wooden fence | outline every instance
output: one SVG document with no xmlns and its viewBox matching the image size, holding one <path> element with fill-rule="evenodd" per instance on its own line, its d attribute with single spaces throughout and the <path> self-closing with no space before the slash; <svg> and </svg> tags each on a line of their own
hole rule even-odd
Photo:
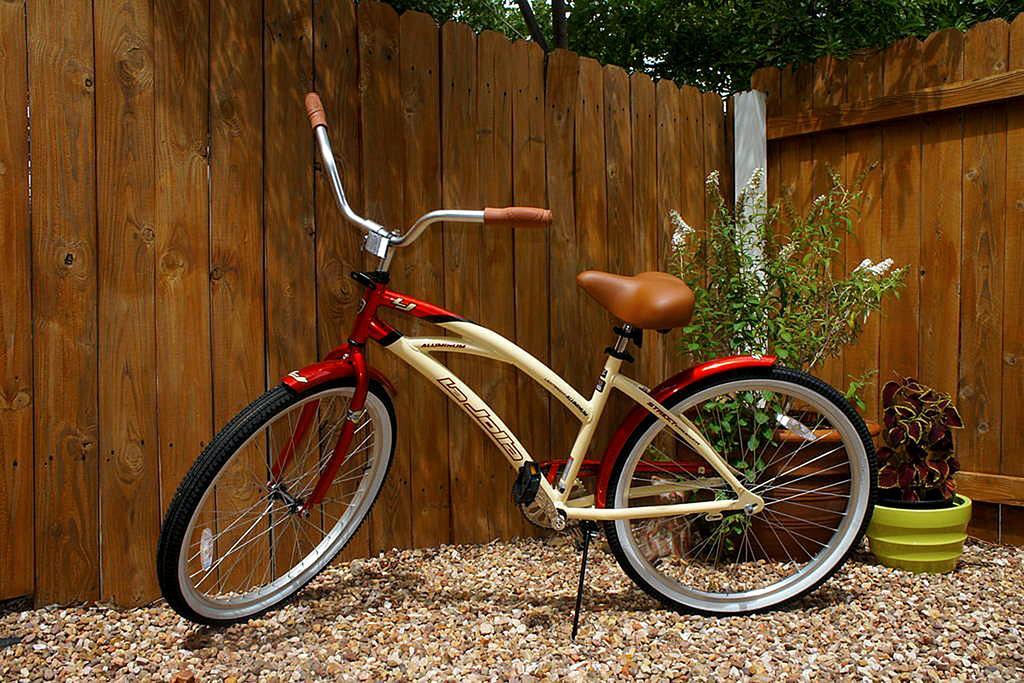
<svg viewBox="0 0 1024 683">
<path fill-rule="evenodd" d="M 1024 417 L 1024 140 L 1024 19 L 1022 14 L 1011 25 L 1000 19 L 983 23 L 963 33 L 951 29 L 931 35 L 927 40 L 906 39 L 882 51 L 861 54 L 844 61 L 827 58 L 791 69 L 763 69 L 756 74 L 753 86 L 768 93 L 769 194 L 776 198 L 787 192 L 802 207 L 827 187 L 829 166 L 849 181 L 874 163 L 879 167 L 867 176 L 865 211 L 844 247 L 846 269 L 865 259 L 891 258 L 910 269 L 906 289 L 870 325 L 862 341 L 825 369 L 825 378 L 838 385 L 846 377 L 876 368 L 880 384 L 896 373 L 915 376 L 955 396 L 968 426 L 957 438 L 964 470 L 959 476 L 960 488 L 979 502 L 974 509 L 973 532 L 987 538 L 1024 544 L 1024 499 L 1024 446 L 1020 437 Z M 877 391 L 868 397 L 869 414 L 877 414 Z"/>
<path fill-rule="evenodd" d="M 301 95 L 312 87 L 322 92 L 347 189 L 357 209 L 390 226 L 403 226 L 427 209 L 520 203 L 552 207 L 557 221 L 547 232 L 454 226 L 435 231 L 395 259 L 394 284 L 489 325 L 516 340 L 584 389 L 592 385 L 610 335 L 607 316 L 573 285 L 576 272 L 591 267 L 627 272 L 660 267 L 668 244 L 667 212 L 674 207 L 697 224 L 704 213 L 702 179 L 712 168 L 730 173 L 721 98 L 558 51 L 546 57 L 535 45 L 432 20 L 373 2 L 265 0 L 264 5 L 217 0 L 30 1 L 0 3 L 0 88 L 4 109 L 0 127 L 0 598 L 33 593 L 39 603 L 98 599 L 133 605 L 155 598 L 154 552 L 161 515 L 180 478 L 218 426 L 287 371 L 317 358 L 343 336 L 360 294 L 347 274 L 361 264 L 357 232 L 342 223 L 315 159 Z M 509 501 L 510 476 L 504 463 L 467 420 L 419 378 L 372 351 L 371 356 L 398 384 L 399 445 L 396 463 L 372 521 L 353 543 L 350 557 L 392 547 L 483 540 L 527 531 Z M 509 421 L 540 460 L 567 453 L 572 427 L 567 414 L 513 372 L 460 357 L 452 363 Z M 668 339 L 646 345 L 636 374 L 650 383 L 681 364 Z"/>
</svg>

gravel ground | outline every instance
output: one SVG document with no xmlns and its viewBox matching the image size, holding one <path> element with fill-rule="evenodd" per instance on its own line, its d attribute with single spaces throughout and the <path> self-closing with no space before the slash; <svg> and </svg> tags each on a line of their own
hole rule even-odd
<svg viewBox="0 0 1024 683">
<path fill-rule="evenodd" d="M 328 570 L 288 607 L 247 624 L 219 630 L 191 626 L 162 605 L 126 611 L 101 606 L 0 611 L 0 679 L 168 679 L 181 670 L 194 672 L 198 680 L 369 680 L 394 679 L 486 680 L 733 679 L 776 680 L 1024 680 L 1024 549 L 969 543 L 957 572 L 943 576 L 917 576 L 875 565 L 869 555 L 859 555 L 815 594 L 787 610 L 751 617 L 707 618 L 662 610 L 627 580 L 606 550 L 595 548 L 579 642 L 569 643 L 578 556 L 554 540 L 524 540 L 508 543 L 393 552 Z"/>
</svg>

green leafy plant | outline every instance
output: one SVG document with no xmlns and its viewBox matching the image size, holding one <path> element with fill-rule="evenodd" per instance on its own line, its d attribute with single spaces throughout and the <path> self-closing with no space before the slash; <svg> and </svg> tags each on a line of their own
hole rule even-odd
<svg viewBox="0 0 1024 683">
<path fill-rule="evenodd" d="M 952 430 L 962 428 L 963 421 L 949 394 L 938 391 L 911 378 L 905 377 L 885 383 L 882 394 L 884 446 L 879 449 L 879 486 L 883 491 L 883 497 L 906 502 L 937 500 L 950 500 L 957 491 L 953 475 L 960 469 L 953 445 Z"/>
<path fill-rule="evenodd" d="M 827 192 L 815 198 L 806 212 L 798 212 L 788 198 L 776 204 L 767 203 L 759 171 L 741 191 L 735 210 L 724 201 L 717 172 L 708 175 L 706 187 L 712 210 L 706 229 L 694 230 L 675 211 L 669 215 L 674 227 L 670 268 L 693 288 L 696 300 L 694 317 L 683 331 L 682 349 L 698 362 L 725 355 L 771 352 L 789 366 L 811 371 L 858 338 L 869 316 L 880 308 L 884 297 L 897 292 L 902 285 L 906 268 L 894 268 L 891 258 L 876 264 L 867 259 L 846 273 L 841 248 L 843 236 L 850 232 L 860 212 L 863 175 L 848 189 L 833 172 Z M 868 375 L 852 379 L 851 399 L 868 383 Z"/>
</svg>

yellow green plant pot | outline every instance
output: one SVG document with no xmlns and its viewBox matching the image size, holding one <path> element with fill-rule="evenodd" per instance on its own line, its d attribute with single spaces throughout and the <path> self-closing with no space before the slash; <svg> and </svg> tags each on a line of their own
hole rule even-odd
<svg viewBox="0 0 1024 683">
<path fill-rule="evenodd" d="M 953 570 L 962 552 L 972 508 L 971 499 L 957 494 L 954 507 L 933 509 L 908 509 L 876 505 L 867 533 L 871 551 L 883 565 L 920 573 L 945 573 Z"/>
</svg>

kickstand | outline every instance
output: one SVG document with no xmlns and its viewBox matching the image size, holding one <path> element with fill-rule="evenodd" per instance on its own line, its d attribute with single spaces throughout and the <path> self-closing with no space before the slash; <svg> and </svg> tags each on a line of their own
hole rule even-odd
<svg viewBox="0 0 1024 683">
<path fill-rule="evenodd" d="M 587 569 L 589 545 L 592 538 L 597 535 L 597 527 L 593 522 L 586 520 L 581 523 L 580 528 L 583 534 L 581 552 L 582 556 L 572 629 L 571 638 L 574 642 L 578 632 L 586 570 Z"/>
</svg>

